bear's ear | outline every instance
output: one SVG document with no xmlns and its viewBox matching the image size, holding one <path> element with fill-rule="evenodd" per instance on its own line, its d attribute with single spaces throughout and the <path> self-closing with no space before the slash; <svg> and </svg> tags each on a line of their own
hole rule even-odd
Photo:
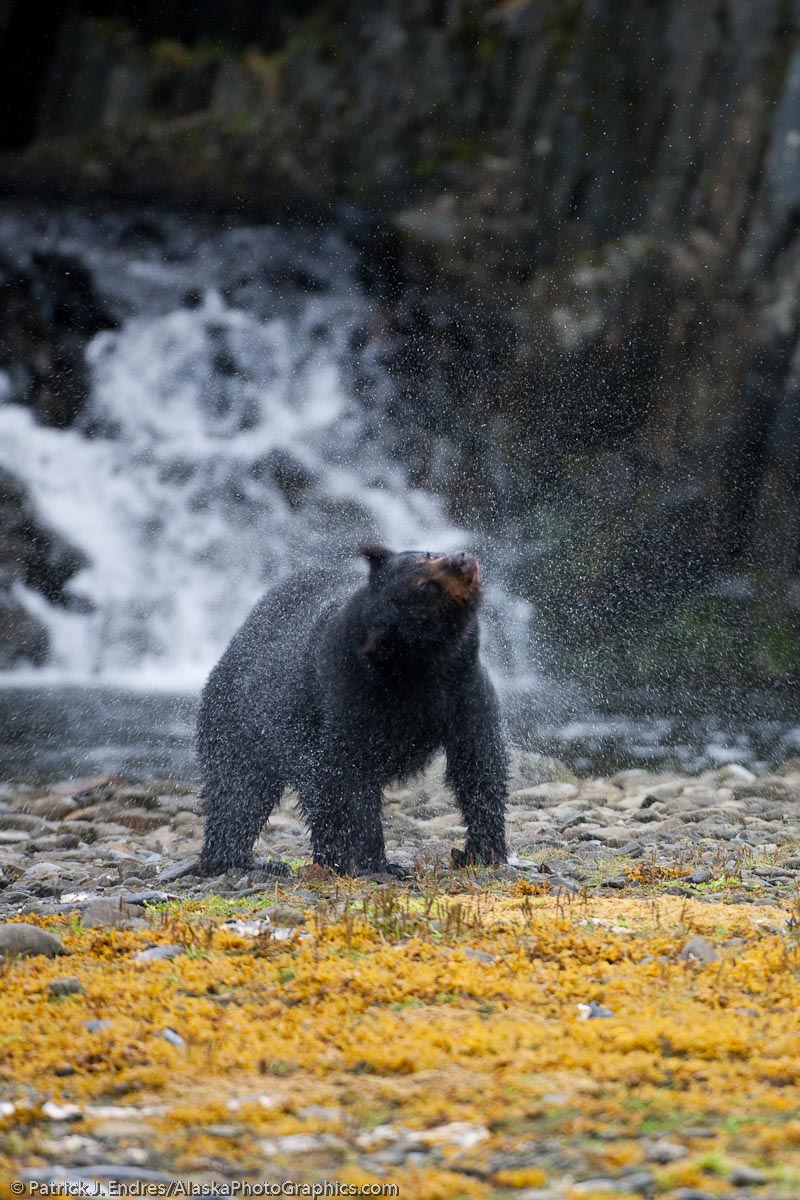
<svg viewBox="0 0 800 1200">
<path fill-rule="evenodd" d="M 371 574 L 383 567 L 386 563 L 393 555 L 393 551 L 381 545 L 372 543 L 363 543 L 359 549 L 361 555 L 367 559 Z"/>
</svg>

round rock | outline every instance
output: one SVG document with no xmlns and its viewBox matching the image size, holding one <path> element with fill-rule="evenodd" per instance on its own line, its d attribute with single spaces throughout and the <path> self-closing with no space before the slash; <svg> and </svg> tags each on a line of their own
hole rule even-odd
<svg viewBox="0 0 800 1200">
<path fill-rule="evenodd" d="M 69 953 L 57 937 L 36 926 L 25 923 L 0 924 L 0 956 L 11 957 L 43 956 L 51 958 Z"/>
</svg>

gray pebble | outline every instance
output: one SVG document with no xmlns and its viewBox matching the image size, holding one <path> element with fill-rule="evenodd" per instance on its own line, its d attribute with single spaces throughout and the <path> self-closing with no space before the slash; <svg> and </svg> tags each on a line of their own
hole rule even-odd
<svg viewBox="0 0 800 1200">
<path fill-rule="evenodd" d="M 407 1144 L 401 1143 L 376 1152 L 362 1158 L 360 1164 L 362 1168 L 384 1174 L 387 1167 L 399 1167 L 405 1165 L 409 1158 L 409 1148 Z"/>
<path fill-rule="evenodd" d="M 614 1011 L 594 1001 L 590 1001 L 588 1007 L 589 1011 L 587 1015 L 589 1019 L 603 1018 L 607 1018 L 615 1016 Z"/>
<path fill-rule="evenodd" d="M 638 1193 L 650 1195 L 653 1189 L 654 1183 L 654 1178 L 653 1173 L 644 1170 L 642 1171 L 635 1171 L 622 1175 L 617 1182 L 617 1186 L 622 1190 L 634 1193 Z"/>
<path fill-rule="evenodd" d="M 163 869 L 159 872 L 158 877 L 159 881 L 166 884 L 196 872 L 198 864 L 196 858 L 186 858 L 174 863 L 170 866 Z"/>
<path fill-rule="evenodd" d="M 764 1172 L 746 1165 L 737 1165 L 732 1168 L 729 1175 L 729 1182 L 734 1186 L 738 1187 L 761 1186 L 767 1182 L 767 1177 Z"/>
<path fill-rule="evenodd" d="M 129 887 L 140 886 L 145 880 L 156 879 L 160 858 L 145 863 L 129 861 L 118 861 L 117 870 L 121 881 L 125 882 Z"/>
<path fill-rule="evenodd" d="M 297 1116 L 304 1120 L 313 1120 L 337 1122 L 341 1122 L 347 1119 L 347 1110 L 343 1108 L 312 1104 L 301 1108 L 297 1110 Z"/>
<path fill-rule="evenodd" d="M 593 1177 L 573 1184 L 570 1190 L 572 1196 L 579 1196 L 585 1194 L 592 1194 L 598 1192 L 606 1192 L 610 1194 L 617 1193 L 622 1190 L 622 1185 L 616 1180 L 610 1177 Z"/>
<path fill-rule="evenodd" d="M 646 1161 L 666 1165 L 682 1160 L 688 1155 L 688 1150 L 681 1144 L 665 1139 L 656 1139 L 644 1138 L 641 1143 L 644 1156 Z"/>
<path fill-rule="evenodd" d="M 98 898 L 90 902 L 83 911 L 82 922 L 85 928 L 112 927 L 123 927 L 133 920 L 140 920 L 143 914 L 140 907 L 128 904 L 119 898 Z"/>
<path fill-rule="evenodd" d="M 57 821 L 62 820 L 77 809 L 77 804 L 75 800 L 69 797 L 55 795 L 43 797 L 29 802 L 28 807 L 32 813 L 48 820 Z"/>
<path fill-rule="evenodd" d="M 51 996 L 58 997 L 81 994 L 85 993 L 85 988 L 76 977 L 64 977 L 64 978 L 51 981 L 48 985 L 48 991 Z"/>
<path fill-rule="evenodd" d="M 15 956 L 43 956 L 51 958 L 69 953 L 57 937 L 35 926 L 24 923 L 0 924 L 0 956 L 10 957 Z"/>
<path fill-rule="evenodd" d="M 687 941 L 677 957 L 681 961 L 688 961 L 693 960 L 706 964 L 716 961 L 718 957 L 716 949 L 709 940 L 700 935 L 695 935 Z"/>
<path fill-rule="evenodd" d="M 151 889 L 133 893 L 125 893 L 123 897 L 125 903 L 131 905 L 142 906 L 148 904 L 165 903 L 179 899 L 178 895 L 160 890 Z"/>
<path fill-rule="evenodd" d="M 179 956 L 185 954 L 185 947 L 175 944 L 154 946 L 137 953 L 134 957 L 133 962 L 150 962 L 164 960 L 169 960 Z"/>
<path fill-rule="evenodd" d="M 488 952 L 468 947 L 464 951 L 465 957 L 481 962 L 489 964 L 497 962 L 497 957 Z"/>
<path fill-rule="evenodd" d="M 41 817 L 22 812 L 13 812 L 11 813 L 0 814 L 0 831 L 25 831 L 29 834 L 38 834 L 45 833 L 48 828 L 47 822 Z"/>
<path fill-rule="evenodd" d="M 39 853 L 62 849 L 67 850 L 79 848 L 80 840 L 75 834 L 51 834 L 31 841 L 28 846 L 28 852 L 33 853 Z"/>
<path fill-rule="evenodd" d="M 306 919 L 301 910 L 287 906 L 279 905 L 267 909 L 265 914 L 269 919 L 271 924 L 277 927 L 295 927 L 305 923 Z"/>
<path fill-rule="evenodd" d="M 160 1036 L 172 1045 L 181 1048 L 185 1046 L 185 1041 L 177 1032 L 168 1027 L 163 1029 Z"/>
<path fill-rule="evenodd" d="M 549 875 L 545 876 L 551 885 L 551 891 L 553 895 L 573 894 L 577 894 L 581 892 L 583 886 L 573 880 L 563 876 L 557 875 Z"/>
</svg>

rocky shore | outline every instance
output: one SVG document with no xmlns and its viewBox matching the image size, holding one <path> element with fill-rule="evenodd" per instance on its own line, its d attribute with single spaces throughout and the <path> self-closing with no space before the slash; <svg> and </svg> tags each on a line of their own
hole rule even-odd
<svg viewBox="0 0 800 1200">
<path fill-rule="evenodd" d="M 505 871 L 449 872 L 449 849 L 464 837 L 439 764 L 386 798 L 389 854 L 417 871 L 408 883 L 336 880 L 309 869 L 305 830 L 288 798 L 264 841 L 264 852 L 288 860 L 296 874 L 280 881 L 241 872 L 204 880 L 191 873 L 203 825 L 192 786 L 166 778 L 136 785 L 111 775 L 39 787 L 5 784 L 0 793 L 0 956 L 4 990 L 0 1168 L 28 1194 L 49 1183 L 80 1181 L 107 1194 L 113 1181 L 204 1187 L 223 1196 L 233 1180 L 387 1182 L 422 1200 L 569 1200 L 660 1195 L 666 1200 L 791 1200 L 800 1174 L 797 1132 L 797 887 L 800 869 L 800 759 L 759 775 L 736 763 L 696 776 L 626 770 L 606 778 L 579 779 L 557 759 L 517 752 L 513 760 L 508 820 L 513 863 Z"/>
<path fill-rule="evenodd" d="M 507 819 L 513 871 L 554 891 L 608 893 L 634 882 L 659 884 L 678 894 L 712 896 L 721 889 L 738 900 L 784 898 L 792 892 L 800 875 L 800 760 L 793 758 L 769 773 L 757 774 L 736 763 L 695 776 L 627 769 L 607 778 L 579 779 L 560 761 L 525 751 L 514 754 Z M 203 834 L 198 797 L 190 784 L 164 779 L 136 785 L 111 774 L 42 787 L 8 784 L 0 786 L 0 912 L 7 917 L 26 913 L 45 914 L 82 909 L 98 897 L 120 897 L 137 905 L 174 895 L 197 898 L 213 893 L 237 895 L 266 886 L 263 876 L 246 871 L 204 880 L 192 872 Z M 443 762 L 437 761 L 423 776 L 386 794 L 385 817 L 389 855 L 413 871 L 424 873 L 449 861 L 450 848 L 463 840 L 464 831 L 453 799 L 443 782 Z M 287 884 L 302 889 L 310 847 L 299 812 L 289 796 L 272 819 L 259 848 L 268 857 L 281 857 L 300 875 Z"/>
</svg>

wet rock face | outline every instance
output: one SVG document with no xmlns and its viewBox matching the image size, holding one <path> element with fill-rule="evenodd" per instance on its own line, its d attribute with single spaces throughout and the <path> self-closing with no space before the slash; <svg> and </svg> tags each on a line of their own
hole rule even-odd
<svg viewBox="0 0 800 1200">
<path fill-rule="evenodd" d="M 11 958 L 18 956 L 22 957 L 43 955 L 50 958 L 67 954 L 58 938 L 35 926 L 24 923 L 0 925 L 0 956 Z"/>
<path fill-rule="evenodd" d="M 54 603 L 67 604 L 64 588 L 69 579 L 87 563 L 85 557 L 42 523 L 33 509 L 21 483 L 6 470 L 0 469 L 0 579 L 7 585 L 18 579 Z"/>
<path fill-rule="evenodd" d="M 96 294 L 87 268 L 71 256 L 55 252 L 38 252 L 29 263 L 16 263 L 0 258 L 0 371 L 4 372 L 4 398 L 29 407 L 39 422 L 61 428 L 72 425 L 81 412 L 88 393 L 85 347 L 89 339 L 102 329 L 114 327 L 116 323 Z"/>
<path fill-rule="evenodd" d="M 0 400 L 26 406 L 39 423 L 61 428 L 73 425 L 80 416 L 89 391 L 85 350 L 88 341 L 98 332 L 117 323 L 96 294 L 89 270 L 73 256 L 54 251 L 40 251 L 27 260 L 0 257 Z M 22 663 L 41 665 L 48 657 L 48 637 L 44 625 L 26 610 L 14 588 L 21 583 L 54 604 L 72 606 L 78 602 L 65 591 L 66 583 L 87 563 L 84 555 L 46 525 L 35 511 L 22 482 L 7 470 L 0 470 L 0 670 Z"/>
<path fill-rule="evenodd" d="M 47 659 L 48 637 L 45 627 L 26 610 L 15 591 L 15 584 L 21 583 L 45 596 L 50 602 L 67 606 L 76 602 L 63 590 L 69 579 L 87 563 L 85 557 L 56 533 L 46 527 L 35 512 L 20 481 L 8 472 L 0 468 L 0 670 L 22 662 L 40 665 Z"/>
<path fill-rule="evenodd" d="M 0 589 L 0 629 L 2 633 L 0 640 L 0 670 L 6 670 L 20 663 L 28 663 L 35 666 L 39 666 L 46 662 L 48 652 L 49 640 L 46 628 L 34 617 L 12 596 Z"/>
</svg>

